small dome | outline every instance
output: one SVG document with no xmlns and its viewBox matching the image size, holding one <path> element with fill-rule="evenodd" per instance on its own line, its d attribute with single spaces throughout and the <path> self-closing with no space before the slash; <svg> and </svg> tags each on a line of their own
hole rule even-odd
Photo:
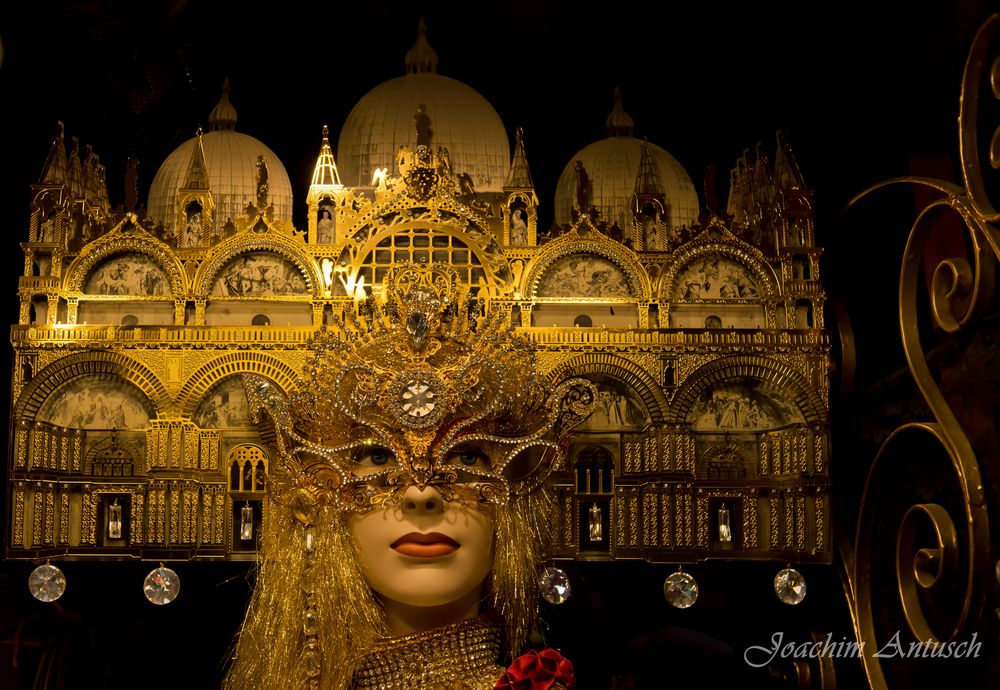
<svg viewBox="0 0 1000 690">
<path fill-rule="evenodd" d="M 560 176 L 557 186 L 555 200 L 555 221 L 560 224 L 572 223 L 572 210 L 577 200 L 578 163 L 582 164 L 590 183 L 589 203 L 600 211 L 600 218 L 625 230 L 632 226 L 632 207 L 644 144 L 652 161 L 668 207 L 670 227 L 692 226 L 698 220 L 700 204 L 696 190 L 687 172 L 675 158 L 662 148 L 632 136 L 633 120 L 622 108 L 620 94 L 616 87 L 614 109 L 605 122 L 609 136 L 582 149 L 569 161 Z"/>
<path fill-rule="evenodd" d="M 455 174 L 469 173 L 477 192 L 500 191 L 510 167 L 510 145 L 505 128 L 498 114 L 484 97 L 463 82 L 436 74 L 436 54 L 427 42 L 422 21 L 417 43 L 406 56 L 407 75 L 383 82 L 367 93 L 350 112 L 340 134 L 336 157 L 342 183 L 349 186 L 369 186 L 376 166 L 396 172 L 395 156 L 400 146 L 416 146 L 417 136 L 414 116 L 421 104 L 429 121 L 430 145 L 434 151 L 440 146 L 448 148 L 452 169 Z"/>
<path fill-rule="evenodd" d="M 216 228 L 221 228 L 228 220 L 243 217 L 248 204 L 256 203 L 257 185 L 257 158 L 262 155 L 267 166 L 268 178 L 268 202 L 274 207 L 274 219 L 279 222 L 291 220 L 293 199 L 291 183 L 284 166 L 273 151 L 254 137 L 235 131 L 236 111 L 228 101 L 228 80 L 223 89 L 223 96 L 210 115 L 210 125 L 214 130 L 201 136 L 209 185 L 215 205 L 214 219 Z M 161 165 L 152 182 L 149 193 L 147 214 L 151 219 L 162 222 L 167 232 L 172 232 L 178 215 L 177 202 L 178 193 L 186 183 L 198 136 L 186 141 L 174 150 Z"/>
</svg>

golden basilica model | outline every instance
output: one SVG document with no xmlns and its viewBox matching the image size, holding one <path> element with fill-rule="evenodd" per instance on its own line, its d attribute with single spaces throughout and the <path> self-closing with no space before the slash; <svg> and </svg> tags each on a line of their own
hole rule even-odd
<svg viewBox="0 0 1000 690">
<path fill-rule="evenodd" d="M 554 202 L 537 198 L 529 168 L 530 137 L 517 130 L 513 148 L 497 112 L 472 88 L 436 73 L 437 58 L 422 32 L 406 58 L 406 74 L 375 87 L 353 109 L 341 131 L 335 152 L 325 127 L 307 194 L 308 228 L 293 227 L 294 192 L 280 160 L 259 140 L 240 132 L 227 85 L 208 126 L 175 150 L 158 169 L 144 207 L 138 205 L 135 181 L 119 211 L 113 210 L 97 155 L 66 139 L 60 127 L 33 193 L 19 286 L 20 317 L 11 334 L 15 355 L 11 404 L 6 554 L 11 558 L 253 559 L 265 496 L 273 429 L 251 423 L 241 373 L 258 373 L 288 393 L 296 388 L 316 329 L 350 311 L 364 313 L 390 267 L 405 263 L 444 263 L 459 271 L 477 318 L 496 311 L 537 344 L 539 363 L 554 383 L 582 375 L 598 387 L 598 411 L 576 432 L 566 466 L 556 473 L 556 557 L 686 563 L 715 558 L 830 563 L 829 333 L 825 329 L 812 200 L 786 140 L 745 153 L 731 174 L 724 209 L 709 187 L 702 204 L 687 172 L 666 150 L 633 136 L 633 123 L 616 92 L 605 139 L 585 147 L 565 165 Z M 555 226 L 539 228 L 537 208 L 553 202 Z"/>
</svg>

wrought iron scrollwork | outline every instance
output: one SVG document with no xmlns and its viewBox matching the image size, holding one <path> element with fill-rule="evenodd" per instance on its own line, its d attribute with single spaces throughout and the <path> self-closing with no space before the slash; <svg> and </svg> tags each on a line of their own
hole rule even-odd
<svg viewBox="0 0 1000 690">
<path fill-rule="evenodd" d="M 932 324 L 946 334 L 970 333 L 993 302 L 997 261 L 1000 257 L 1000 216 L 993 199 L 1000 184 L 1000 125 L 984 139 L 986 115 L 996 117 L 1000 103 L 1000 14 L 992 16 L 979 30 L 966 63 L 961 96 L 960 136 L 964 187 L 943 181 L 909 176 L 888 180 L 863 191 L 852 203 L 886 186 L 904 183 L 927 186 L 942 194 L 917 216 L 907 240 L 900 273 L 898 304 L 902 342 L 909 370 L 934 421 L 902 424 L 883 442 L 867 475 L 855 541 L 852 613 L 868 679 L 873 688 L 964 686 L 976 683 L 986 672 L 983 661 L 943 666 L 934 656 L 954 656 L 961 642 L 982 628 L 991 575 L 988 499 L 975 449 L 933 374 L 921 341 L 921 291 L 926 289 Z M 957 214 L 964 227 L 966 254 L 942 259 L 932 256 L 927 242 L 945 214 Z M 930 258 L 936 263 L 928 274 L 924 271 Z M 894 545 L 895 559 L 884 557 Z"/>
</svg>

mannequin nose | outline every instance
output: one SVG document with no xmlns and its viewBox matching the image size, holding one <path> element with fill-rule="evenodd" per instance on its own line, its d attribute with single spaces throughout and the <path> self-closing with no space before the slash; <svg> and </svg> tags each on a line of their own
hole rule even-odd
<svg viewBox="0 0 1000 690">
<path fill-rule="evenodd" d="M 444 508 L 443 500 L 438 490 L 431 487 L 418 488 L 414 485 L 410 485 L 406 490 L 403 495 L 401 504 L 404 512 L 419 514 L 433 514 L 442 512 Z"/>
</svg>

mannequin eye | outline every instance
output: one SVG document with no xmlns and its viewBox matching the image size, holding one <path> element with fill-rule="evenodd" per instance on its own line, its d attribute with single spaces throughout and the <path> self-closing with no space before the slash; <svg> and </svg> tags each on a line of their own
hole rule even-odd
<svg viewBox="0 0 1000 690">
<path fill-rule="evenodd" d="M 474 447 L 456 449 L 449 454 L 447 460 L 448 464 L 462 467 L 484 469 L 489 469 L 491 465 L 489 458 L 482 449 Z"/>
<path fill-rule="evenodd" d="M 394 453 L 386 448 L 378 447 L 370 447 L 360 450 L 355 457 L 355 470 L 363 472 L 374 472 L 392 466 L 396 464 L 396 459 Z"/>
</svg>

